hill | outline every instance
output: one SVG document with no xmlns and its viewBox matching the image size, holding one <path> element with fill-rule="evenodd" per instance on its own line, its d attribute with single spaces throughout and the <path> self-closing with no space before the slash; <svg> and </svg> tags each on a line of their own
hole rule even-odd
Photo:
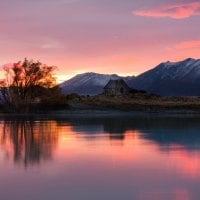
<svg viewBox="0 0 200 200">
<path fill-rule="evenodd" d="M 115 74 L 110 75 L 93 73 L 85 73 L 77 75 L 71 79 L 66 81 L 59 85 L 63 93 L 65 94 L 76 93 L 82 95 L 94 95 L 101 94 L 103 91 L 104 86 L 108 83 L 109 80 L 113 80 L 121 78 L 128 82 L 133 81 L 131 80 L 135 78 L 133 77 L 122 77 Z"/>
<path fill-rule="evenodd" d="M 88 73 L 80 74 L 65 82 L 60 85 L 61 89 L 64 94 L 76 93 L 82 95 L 97 95 L 102 93 L 104 87 L 110 79 L 114 79 L 123 78 L 130 88 L 140 90 L 144 90 L 148 92 L 164 96 L 200 96 L 200 59 L 195 59 L 189 58 L 179 62 L 170 62 L 168 61 L 160 64 L 154 68 L 136 77 L 132 76 L 124 77 L 114 74 L 113 75 L 109 75 L 93 73 Z"/>
<path fill-rule="evenodd" d="M 135 78 L 136 79 L 132 81 L 130 86 L 138 89 L 145 90 L 151 93 L 153 93 L 164 96 L 200 96 L 200 59 L 195 59 L 189 58 L 185 60 L 178 62 L 169 62 L 162 63 L 155 67 L 155 68 L 144 73 Z"/>
</svg>

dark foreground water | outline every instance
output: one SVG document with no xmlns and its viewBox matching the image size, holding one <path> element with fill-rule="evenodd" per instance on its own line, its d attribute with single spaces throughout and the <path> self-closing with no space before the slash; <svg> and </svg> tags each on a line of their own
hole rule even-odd
<svg viewBox="0 0 200 200">
<path fill-rule="evenodd" d="M 200 200 L 200 118 L 196 117 L 141 117 L 119 116 L 117 117 L 93 117 L 89 118 L 79 117 L 72 117 L 56 119 L 42 119 L 36 118 L 31 120 L 25 119 L 8 118 L 0 120 L 0 199 L 5 200 Z"/>
</svg>

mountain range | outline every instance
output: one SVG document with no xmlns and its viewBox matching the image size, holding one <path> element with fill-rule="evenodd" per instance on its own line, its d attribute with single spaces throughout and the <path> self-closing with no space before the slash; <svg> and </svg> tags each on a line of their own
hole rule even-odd
<svg viewBox="0 0 200 200">
<path fill-rule="evenodd" d="M 95 95 L 99 94 L 103 92 L 103 87 L 107 84 L 110 79 L 124 79 L 129 86 L 131 88 L 140 90 L 144 90 L 148 92 L 164 96 L 200 96 L 200 59 L 195 59 L 189 58 L 179 62 L 169 62 L 169 61 L 161 63 L 154 68 L 145 72 L 138 76 L 129 76 L 125 77 L 119 76 L 115 74 L 109 75 L 93 73 L 86 73 L 80 74 L 60 84 L 60 88 L 64 94 L 77 93 L 81 95 Z"/>
</svg>

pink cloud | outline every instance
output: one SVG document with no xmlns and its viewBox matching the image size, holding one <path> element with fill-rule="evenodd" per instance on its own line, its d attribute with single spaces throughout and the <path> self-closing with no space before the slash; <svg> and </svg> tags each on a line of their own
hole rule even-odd
<svg viewBox="0 0 200 200">
<path fill-rule="evenodd" d="M 177 3 L 165 5 L 150 9 L 146 9 L 133 11 L 134 16 L 135 15 L 147 17 L 162 18 L 167 17 L 175 19 L 181 19 L 188 18 L 195 15 L 200 15 L 200 2 L 194 2 L 188 3 L 184 2 L 186 3 Z"/>
<path fill-rule="evenodd" d="M 200 48 L 200 40 L 193 40 L 189 41 L 185 41 L 180 43 L 175 46 L 176 49 L 189 49 Z"/>
</svg>

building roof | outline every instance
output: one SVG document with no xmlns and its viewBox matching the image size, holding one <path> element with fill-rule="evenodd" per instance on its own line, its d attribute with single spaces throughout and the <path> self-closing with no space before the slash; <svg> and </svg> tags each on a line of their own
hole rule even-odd
<svg viewBox="0 0 200 200">
<path fill-rule="evenodd" d="M 110 80 L 106 85 L 104 88 L 105 89 L 114 89 L 119 86 L 122 85 L 128 89 L 129 90 L 131 89 L 129 87 L 123 79 L 117 79 L 115 80 Z"/>
</svg>

